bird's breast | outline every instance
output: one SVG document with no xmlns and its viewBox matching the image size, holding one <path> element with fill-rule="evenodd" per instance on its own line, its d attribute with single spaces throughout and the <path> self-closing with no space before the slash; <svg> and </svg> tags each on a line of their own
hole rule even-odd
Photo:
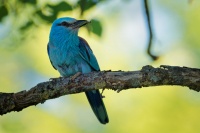
<svg viewBox="0 0 200 133">
<path fill-rule="evenodd" d="M 51 60 L 53 64 L 62 76 L 68 76 L 66 77 L 76 74 L 78 72 L 90 72 L 91 70 L 91 69 L 88 64 L 84 61 L 82 57 L 80 56 L 79 49 L 75 47 L 52 47 L 51 49 L 50 47 L 49 55 Z"/>
</svg>

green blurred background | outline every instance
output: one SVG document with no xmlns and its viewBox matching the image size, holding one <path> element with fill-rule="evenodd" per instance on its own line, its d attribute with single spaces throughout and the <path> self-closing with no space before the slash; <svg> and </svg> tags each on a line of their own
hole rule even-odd
<svg viewBox="0 0 200 133">
<path fill-rule="evenodd" d="M 59 73 L 53 69 L 48 59 L 47 50 L 48 37 L 51 25 L 54 19 L 61 17 L 68 16 L 80 19 L 94 20 L 91 24 L 86 27 L 80 29 L 79 35 L 87 40 L 96 56 L 102 70 L 123 70 L 128 71 L 141 69 L 142 66 L 150 64 L 156 67 L 160 65 L 171 65 L 192 67 L 199 68 L 200 64 L 199 58 L 200 52 L 200 0 L 189 0 L 155 0 L 149 1 L 154 34 L 153 53 L 161 56 L 158 60 L 153 62 L 146 52 L 147 42 L 147 32 L 144 14 L 143 4 L 141 0 L 110 0 L 106 1 L 98 0 L 69 0 L 64 2 L 56 0 L 45 0 L 41 1 L 31 0 L 11 0 L 7 1 L 1 0 L 0 7 L 0 85 L 0 92 L 16 92 L 30 88 L 41 82 L 46 81 L 53 77 L 58 77 Z M 101 125 L 97 120 L 88 104 L 84 93 L 65 96 L 55 99 L 46 101 L 44 104 L 29 107 L 19 112 L 12 112 L 0 117 L 0 133 L 75 133 L 96 133 L 100 132 L 105 133 L 117 132 L 152 133 L 200 133 L 200 94 L 185 87 L 169 86 L 161 86 L 159 87 L 151 87 L 139 89 L 130 89 L 119 93 L 109 90 L 104 91 L 105 98 L 104 100 L 110 119 L 110 123 L 106 125 Z"/>
</svg>

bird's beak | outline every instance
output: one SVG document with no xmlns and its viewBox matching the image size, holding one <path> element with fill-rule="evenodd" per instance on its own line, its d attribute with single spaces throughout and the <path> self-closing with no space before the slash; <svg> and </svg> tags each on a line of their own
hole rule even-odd
<svg viewBox="0 0 200 133">
<path fill-rule="evenodd" d="M 89 23 L 90 23 L 90 21 L 84 20 L 78 20 L 76 21 L 71 25 L 72 29 L 76 29 L 81 27 Z"/>
</svg>

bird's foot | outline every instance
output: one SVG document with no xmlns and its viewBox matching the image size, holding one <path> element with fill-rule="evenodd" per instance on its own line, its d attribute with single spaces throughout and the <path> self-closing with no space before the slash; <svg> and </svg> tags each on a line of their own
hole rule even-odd
<svg viewBox="0 0 200 133">
<path fill-rule="evenodd" d="M 79 72 L 78 72 L 69 78 L 71 79 L 69 80 L 74 80 L 83 73 Z"/>
<path fill-rule="evenodd" d="M 104 97 L 103 93 L 105 89 L 103 87 L 101 94 L 101 98 L 105 98 L 105 95 Z"/>
<path fill-rule="evenodd" d="M 50 78 L 49 81 L 53 81 L 59 78 L 61 77 L 59 77 L 57 78 Z"/>
</svg>

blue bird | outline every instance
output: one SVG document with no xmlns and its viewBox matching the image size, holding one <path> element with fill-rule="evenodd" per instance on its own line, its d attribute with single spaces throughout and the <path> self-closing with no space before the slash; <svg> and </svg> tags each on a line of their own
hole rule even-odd
<svg viewBox="0 0 200 133">
<path fill-rule="evenodd" d="M 88 73 L 92 71 L 100 71 L 100 69 L 96 58 L 87 42 L 82 38 L 78 36 L 78 32 L 79 28 L 89 23 L 89 21 L 85 20 L 77 20 L 73 18 L 67 17 L 63 17 L 65 18 L 60 18 L 54 21 L 51 28 L 48 45 L 47 48 L 48 54 L 52 65 L 62 76 L 67 77 L 72 76 L 79 72 L 84 73 Z M 93 111 L 100 123 L 105 124 L 109 122 L 109 121 L 106 109 L 103 102 L 102 97 L 99 91 L 100 90 L 91 90 L 93 91 L 89 91 L 85 92 L 85 93 Z"/>
</svg>

